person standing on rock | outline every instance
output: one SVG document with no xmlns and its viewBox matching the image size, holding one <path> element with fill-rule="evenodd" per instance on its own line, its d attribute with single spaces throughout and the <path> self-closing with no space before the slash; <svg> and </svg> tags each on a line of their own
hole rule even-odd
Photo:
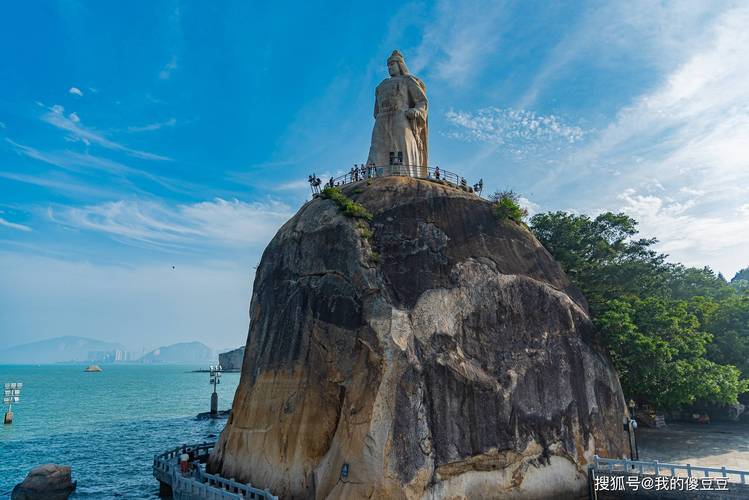
<svg viewBox="0 0 749 500">
<path fill-rule="evenodd" d="M 387 60 L 389 76 L 376 87 L 374 113 L 375 121 L 367 164 L 373 164 L 379 167 L 391 165 L 391 154 L 397 157 L 402 153 L 402 162 L 408 175 L 415 177 L 427 177 L 428 155 L 427 151 L 428 125 L 427 117 L 428 107 L 425 84 L 419 79 L 408 72 L 403 55 L 396 49 Z"/>
</svg>

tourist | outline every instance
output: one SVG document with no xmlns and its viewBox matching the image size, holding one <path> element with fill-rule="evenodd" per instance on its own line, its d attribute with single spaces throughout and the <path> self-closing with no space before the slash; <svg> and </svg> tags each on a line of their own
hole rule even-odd
<svg viewBox="0 0 749 500">
<path fill-rule="evenodd" d="M 180 462 L 180 469 L 182 473 L 183 474 L 187 474 L 189 471 L 189 462 L 190 458 L 188 454 L 186 452 L 185 448 L 183 446 L 182 452 L 179 458 Z"/>
<path fill-rule="evenodd" d="M 439 166 L 436 166 L 435 169 L 435 176 L 438 181 L 440 178 L 440 171 Z"/>
</svg>

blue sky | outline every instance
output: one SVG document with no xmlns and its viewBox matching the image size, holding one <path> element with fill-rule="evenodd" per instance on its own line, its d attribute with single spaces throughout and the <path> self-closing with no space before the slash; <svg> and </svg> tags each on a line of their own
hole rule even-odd
<svg viewBox="0 0 749 500">
<path fill-rule="evenodd" d="M 0 341 L 9 345 L 61 335 L 80 335 L 121 342 L 137 350 L 184 340 L 199 340 L 219 349 L 245 343 L 253 269 L 269 239 L 309 196 L 306 176 L 313 171 L 323 178 L 366 160 L 371 131 L 374 86 L 387 75 L 385 60 L 394 47 L 403 51 L 411 70 L 426 82 L 430 106 L 430 161 L 475 181 L 482 177 L 488 189 L 512 187 L 531 211 L 567 210 L 594 215 L 603 210 L 625 211 L 640 221 L 643 235 L 659 237 L 659 249 L 685 265 L 710 266 L 730 277 L 749 262 L 749 8 L 743 2 L 380 2 L 366 6 L 351 2 L 281 4 L 240 2 L 11 2 L 0 17 L 0 329 Z"/>
</svg>

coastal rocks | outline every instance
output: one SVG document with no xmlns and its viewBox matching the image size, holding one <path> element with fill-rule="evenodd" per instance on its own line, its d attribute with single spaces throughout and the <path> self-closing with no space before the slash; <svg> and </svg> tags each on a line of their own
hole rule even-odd
<svg viewBox="0 0 749 500">
<path fill-rule="evenodd" d="M 11 500 L 66 500 L 76 488 L 76 482 L 72 481 L 71 476 L 71 466 L 51 464 L 43 464 L 32 469 L 22 483 L 17 484 L 12 491 L 11 496 Z"/>
<path fill-rule="evenodd" d="M 224 371 L 237 371 L 241 370 L 243 360 L 245 351 L 245 346 L 223 353 L 219 353 L 219 363 Z"/>
<path fill-rule="evenodd" d="M 210 460 L 211 471 L 268 488 L 282 498 L 570 498 L 586 491 L 586 466 L 594 454 L 621 458 L 628 450 L 622 423 L 627 411 L 616 373 L 600 346 L 584 300 L 549 254 L 525 227 L 506 220 L 497 220 L 489 203 L 461 190 L 425 180 L 388 176 L 345 186 L 343 192 L 374 215 L 371 223 L 345 216 L 333 201 L 317 198 L 308 203 L 280 229 L 266 249 L 256 275 L 250 311 L 251 321 L 242 373 L 231 415 Z"/>
</svg>

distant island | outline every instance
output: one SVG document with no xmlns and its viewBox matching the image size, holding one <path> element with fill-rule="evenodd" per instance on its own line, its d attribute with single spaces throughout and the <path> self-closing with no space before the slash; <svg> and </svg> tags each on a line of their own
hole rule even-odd
<svg viewBox="0 0 749 500">
<path fill-rule="evenodd" d="M 141 357 L 138 361 L 142 363 L 208 363 L 215 362 L 216 358 L 213 350 L 201 342 L 184 342 L 158 348 Z"/>
<path fill-rule="evenodd" d="M 54 338 L 23 344 L 0 350 L 0 364 L 45 364 L 67 362 L 91 361 L 90 353 L 97 352 L 107 352 L 126 351 L 121 344 L 96 340 L 84 337 L 68 336 Z"/>
<path fill-rule="evenodd" d="M 74 336 L 64 336 L 23 344 L 0 350 L 0 364 L 43 364 L 66 363 L 95 363 L 99 364 L 114 363 L 177 364 L 206 364 L 215 363 L 217 358 L 214 350 L 200 342 L 185 342 L 162 346 L 143 355 L 128 350 L 121 344 Z"/>
</svg>

